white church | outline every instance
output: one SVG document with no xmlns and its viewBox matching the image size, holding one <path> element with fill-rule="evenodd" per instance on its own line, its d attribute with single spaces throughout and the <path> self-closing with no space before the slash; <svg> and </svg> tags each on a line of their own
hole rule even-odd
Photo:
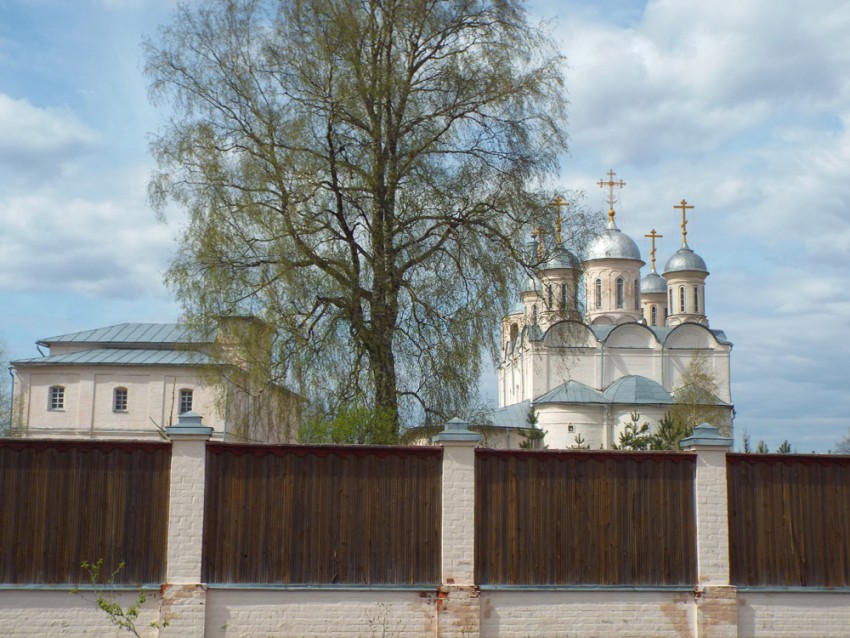
<svg viewBox="0 0 850 638">
<path fill-rule="evenodd" d="M 540 255 L 551 254 L 519 293 L 519 302 L 503 320 L 501 331 L 501 359 L 498 369 L 498 407 L 491 416 L 492 426 L 507 431 L 527 427 L 526 417 L 533 408 L 539 428 L 546 432 L 544 444 L 551 448 L 577 447 L 579 443 L 592 449 L 611 448 L 635 412 L 654 429 L 674 402 L 673 395 L 682 386 L 681 377 L 693 359 L 699 356 L 715 379 L 718 392 L 714 406 L 727 413 L 729 426 L 734 413 L 730 387 L 730 343 L 723 331 L 710 328 L 706 308 L 706 279 L 709 273 L 706 263 L 687 243 L 687 211 L 693 207 L 684 200 L 676 207 L 682 211 L 682 245 L 666 262 L 661 275 L 655 269 L 655 230 L 644 236 L 652 241 L 650 272 L 640 277 L 645 264 L 635 241 L 616 227 L 614 189 L 626 185 L 609 170 L 608 181 L 597 184 L 610 189 L 608 227 L 589 244 L 583 263 L 562 246 L 558 235 L 553 246 L 544 251 L 539 232 L 533 248 Z M 515 447 L 521 437 L 510 437 L 501 444 Z"/>
</svg>

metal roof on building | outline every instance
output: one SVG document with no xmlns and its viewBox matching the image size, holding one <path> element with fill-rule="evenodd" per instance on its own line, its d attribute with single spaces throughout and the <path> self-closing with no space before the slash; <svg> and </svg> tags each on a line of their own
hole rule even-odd
<svg viewBox="0 0 850 638">
<path fill-rule="evenodd" d="M 609 402 L 607 398 L 600 392 L 586 385 L 574 380 L 570 380 L 551 390 L 534 401 L 536 405 L 551 403 L 561 403 L 604 404 Z"/>
<path fill-rule="evenodd" d="M 214 364 L 215 360 L 199 352 L 186 350 L 101 348 L 76 352 L 13 361 L 13 365 L 122 365 L 143 366 L 196 366 L 210 364 Z"/>
<path fill-rule="evenodd" d="M 529 400 L 501 408 L 494 409 L 490 415 L 490 420 L 492 425 L 498 427 L 529 427 L 527 420 L 528 413 L 531 405 Z"/>
<path fill-rule="evenodd" d="M 214 334 L 207 334 L 187 326 L 174 323 L 123 323 L 107 327 L 50 337 L 37 340 L 39 345 L 48 346 L 53 343 L 118 344 L 159 344 L 198 343 L 211 343 L 214 339 Z"/>
<path fill-rule="evenodd" d="M 603 393 L 609 403 L 624 404 L 645 405 L 672 404 L 673 400 L 670 394 L 657 382 L 648 378 L 636 375 L 630 375 L 621 378 L 611 384 Z"/>
<path fill-rule="evenodd" d="M 627 323 L 623 324 L 592 324 L 588 326 L 598 341 L 603 342 L 607 339 L 611 332 L 622 325 L 636 325 L 633 323 Z M 647 328 L 652 331 L 659 343 L 664 343 L 672 331 L 684 325 L 701 325 L 686 323 L 679 326 L 672 327 L 664 326 L 647 326 L 643 324 L 636 324 Z M 724 331 L 720 330 L 706 328 L 720 344 L 727 345 L 731 345 L 726 336 Z"/>
</svg>

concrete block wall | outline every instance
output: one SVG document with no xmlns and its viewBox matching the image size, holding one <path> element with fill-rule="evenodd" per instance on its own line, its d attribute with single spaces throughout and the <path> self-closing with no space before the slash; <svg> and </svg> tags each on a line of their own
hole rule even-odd
<svg viewBox="0 0 850 638">
<path fill-rule="evenodd" d="M 695 636 L 695 610 L 693 593 L 686 591 L 577 590 L 573 591 L 501 591 L 482 591 L 481 598 L 480 636 L 509 636 L 543 638 L 583 637 L 630 638 L 641 636 L 657 638 L 689 638 Z"/>
<path fill-rule="evenodd" d="M 770 591 L 752 588 L 739 590 L 729 583 L 728 521 L 725 445 L 705 432 L 696 433 L 689 447 L 697 457 L 695 481 L 698 581 L 693 588 L 634 587 L 480 588 L 474 583 L 474 461 L 478 437 L 461 422 L 452 422 L 437 439 L 443 447 L 441 581 L 432 588 L 281 587 L 209 586 L 201 582 L 201 563 L 206 443 L 212 432 L 193 414 L 168 432 L 173 444 L 166 580 L 161 590 L 150 591 L 137 624 L 145 638 L 266 637 L 462 638 L 472 636 L 516 638 L 568 636 L 572 638 L 611 637 L 745 638 L 768 637 L 838 638 L 850 634 L 850 591 Z M 74 595 L 66 588 L 0 586 L 0 636 L 119 636 L 128 634 L 111 625 L 103 612 L 97 608 L 93 591 Z M 119 591 L 115 600 L 125 607 L 135 601 L 135 592 Z M 168 622 L 163 629 L 150 628 L 150 622 Z"/>
<path fill-rule="evenodd" d="M 90 590 L 81 590 L 75 594 L 68 587 L 52 589 L 21 588 L 0 588 L 0 638 L 50 638 L 54 637 L 125 638 L 129 635 L 126 631 L 111 624 L 105 613 L 98 608 L 95 593 Z M 150 627 L 150 623 L 160 621 L 160 601 L 158 592 L 146 592 L 147 599 L 137 620 L 140 635 L 144 638 L 159 638 L 159 630 Z M 119 591 L 111 599 L 126 609 L 136 601 L 139 592 Z"/>
</svg>

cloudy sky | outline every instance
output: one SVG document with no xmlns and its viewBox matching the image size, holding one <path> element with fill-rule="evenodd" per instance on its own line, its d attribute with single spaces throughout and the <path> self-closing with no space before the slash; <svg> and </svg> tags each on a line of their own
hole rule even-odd
<svg viewBox="0 0 850 638">
<path fill-rule="evenodd" d="M 536 0 L 530 7 L 535 19 L 546 19 L 567 58 L 570 139 L 555 186 L 586 191 L 586 204 L 603 211 L 605 198 L 595 184 L 612 167 L 627 184 L 618 207 L 618 226 L 637 240 L 648 262 L 649 245 L 642 236 L 654 228 L 665 237 L 658 244 L 660 264 L 680 246 L 680 215 L 672 206 L 684 198 L 696 206 L 689 219 L 689 244 L 709 265 L 706 300 L 711 327 L 723 329 L 733 343 L 732 376 L 737 428 L 775 448 L 786 437 L 800 451 L 826 451 L 848 432 L 850 409 L 847 332 L 850 325 L 850 210 L 850 4 L 834 0 L 792 0 L 781 5 L 769 0 L 620 0 Z M 174 321 L 180 310 L 161 283 L 180 229 L 180 214 L 171 215 L 171 225 L 158 224 L 145 199 L 145 185 L 153 165 L 147 151 L 148 134 L 157 128 L 160 116 L 147 99 L 140 40 L 169 18 L 175 2 L 167 0 L 3 0 L 0 13 L 0 329 L 13 359 L 34 356 L 36 338 L 128 321 Z"/>
</svg>

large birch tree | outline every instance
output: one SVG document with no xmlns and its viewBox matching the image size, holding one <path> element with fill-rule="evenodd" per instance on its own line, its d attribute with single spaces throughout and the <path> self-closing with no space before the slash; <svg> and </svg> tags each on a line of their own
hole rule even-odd
<svg viewBox="0 0 850 638">
<path fill-rule="evenodd" d="M 506 308 L 527 232 L 553 213 L 540 189 L 566 145 L 563 61 L 546 32 L 531 25 L 519 0 L 214 0 L 179 8 L 172 22 L 146 43 L 147 69 L 155 102 L 169 107 L 170 116 L 151 144 L 159 167 L 151 183 L 152 200 L 162 214 L 174 205 L 188 212 L 188 220 L 167 279 L 181 300 L 190 320 L 204 321 L 223 315 L 255 315 L 274 325 L 276 377 L 321 407 L 365 403 L 397 423 L 406 409 L 432 421 L 460 412 L 474 396 L 484 352 L 493 347 L 493 331 Z"/>
</svg>

